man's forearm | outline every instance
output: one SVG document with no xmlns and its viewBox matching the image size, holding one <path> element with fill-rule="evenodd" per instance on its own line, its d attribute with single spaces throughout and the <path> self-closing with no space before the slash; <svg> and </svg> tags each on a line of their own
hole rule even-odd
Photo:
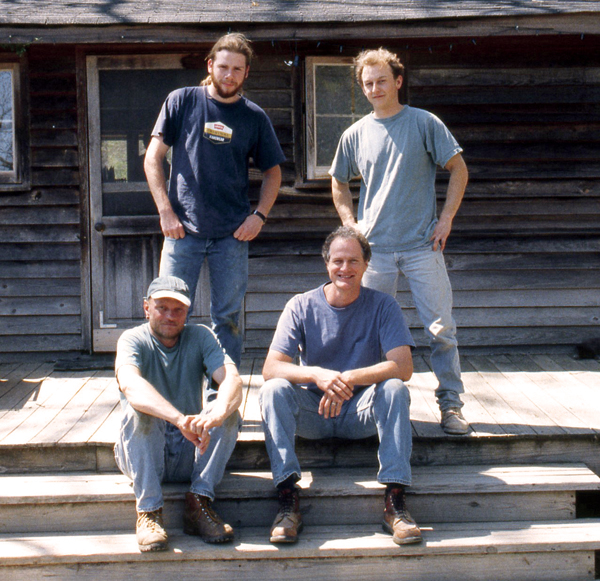
<svg viewBox="0 0 600 581">
<path fill-rule="evenodd" d="M 280 166 L 275 166 L 265 172 L 263 177 L 257 209 L 262 214 L 267 217 L 278 196 L 282 178 Z"/>
<path fill-rule="evenodd" d="M 460 207 L 466 188 L 468 180 L 468 170 L 461 155 L 457 155 L 447 164 L 446 168 L 450 172 L 450 176 L 446 194 L 446 199 L 440 217 L 446 219 L 453 220 Z"/>
<path fill-rule="evenodd" d="M 184 416 L 167 400 L 145 379 L 140 375 L 136 368 L 130 369 L 124 367 L 119 370 L 117 376 L 119 387 L 131 405 L 136 411 L 162 419 L 177 426 L 182 420 Z"/>
<path fill-rule="evenodd" d="M 343 225 L 350 226 L 356 223 L 354 216 L 354 212 L 352 196 L 349 185 L 350 184 L 341 182 L 332 177 L 332 194 L 334 204 Z"/>
<path fill-rule="evenodd" d="M 342 374 L 349 379 L 353 385 L 370 385 L 394 378 L 403 379 L 407 380 L 410 374 L 405 378 L 407 374 L 402 371 L 394 361 L 385 361 L 368 367 L 355 369 Z"/>
</svg>

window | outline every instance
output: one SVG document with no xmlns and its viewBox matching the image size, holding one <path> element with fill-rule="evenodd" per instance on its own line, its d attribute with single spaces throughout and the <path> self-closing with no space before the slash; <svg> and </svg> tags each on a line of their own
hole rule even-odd
<svg viewBox="0 0 600 581">
<path fill-rule="evenodd" d="M 307 159 L 306 175 L 308 179 L 320 179 L 329 177 L 328 171 L 336 151 L 339 139 L 345 129 L 371 111 L 371 107 L 355 78 L 355 69 L 352 58 L 325 57 L 308 57 L 306 61 L 306 129 Z"/>
<path fill-rule="evenodd" d="M 21 85 L 21 75 L 22 69 L 20 63 L 0 63 L 0 189 L 14 189 L 28 186 L 28 168 L 25 162 L 28 133 L 26 126 L 22 104 Z"/>
<path fill-rule="evenodd" d="M 203 75 L 198 68 L 183 69 L 182 55 L 166 55 L 154 57 L 97 57 L 97 67 L 93 69 L 96 90 L 99 94 L 99 108 L 98 113 L 100 141 L 99 152 L 93 151 L 93 155 L 100 154 L 103 215 L 119 216 L 128 215 L 156 215 L 156 208 L 149 192 L 143 167 L 143 161 L 153 128 L 163 103 L 169 92 L 180 87 L 198 85 Z M 165 170 L 168 177 L 171 151 L 169 149 Z"/>
</svg>

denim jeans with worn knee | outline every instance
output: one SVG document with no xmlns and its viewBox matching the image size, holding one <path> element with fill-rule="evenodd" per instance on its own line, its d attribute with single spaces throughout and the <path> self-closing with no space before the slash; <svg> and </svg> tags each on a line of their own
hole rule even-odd
<svg viewBox="0 0 600 581">
<path fill-rule="evenodd" d="M 377 434 L 380 441 L 378 455 L 380 467 L 376 479 L 381 483 L 395 483 L 410 485 L 411 481 L 410 459 L 412 448 L 412 436 L 410 420 L 410 396 L 407 388 L 400 379 L 391 379 L 363 389 L 343 404 L 341 413 L 338 417 L 326 419 L 318 413 L 320 394 L 308 390 L 282 379 L 273 379 L 264 383 L 259 394 L 266 446 L 270 460 L 275 486 L 293 475 L 301 476 L 301 470 L 295 451 L 295 435 L 310 439 L 320 439 L 336 437 L 350 439 L 361 439 Z"/>
<path fill-rule="evenodd" d="M 437 403 L 442 411 L 451 408 L 463 408 L 460 396 L 464 391 L 461 373 L 455 322 L 452 315 L 452 291 L 442 252 L 432 250 L 431 245 L 423 248 L 393 253 L 382 253 L 374 251 L 367 270 L 363 278 L 362 285 L 382 291 L 395 297 L 399 272 L 403 274 L 408 280 L 416 309 L 429 339 L 431 350 L 431 364 L 439 383 L 436 393 Z"/>
<path fill-rule="evenodd" d="M 138 412 L 129 404 L 125 403 L 119 438 L 115 446 L 115 459 L 120 470 L 132 480 L 134 493 L 136 498 L 136 507 L 139 512 L 151 512 L 163 507 L 162 482 L 191 482 L 190 491 L 214 499 L 216 487 L 222 478 L 228 461 L 235 446 L 240 424 L 238 411 L 233 414 L 220 426 L 211 430 L 211 439 L 208 450 L 202 455 L 196 447 L 182 435 L 177 427 L 161 419 Z M 201 413 L 206 413 L 209 407 Z"/>
<path fill-rule="evenodd" d="M 160 269 L 160 276 L 177 276 L 186 282 L 190 290 L 193 304 L 201 269 L 205 259 L 208 263 L 211 292 L 211 317 L 212 327 L 223 347 L 238 367 L 240 366 L 243 339 L 240 327 L 240 317 L 248 280 L 248 243 L 240 241 L 231 236 L 214 239 L 201 238 L 187 233 L 183 239 L 165 238 L 161 256 Z"/>
</svg>

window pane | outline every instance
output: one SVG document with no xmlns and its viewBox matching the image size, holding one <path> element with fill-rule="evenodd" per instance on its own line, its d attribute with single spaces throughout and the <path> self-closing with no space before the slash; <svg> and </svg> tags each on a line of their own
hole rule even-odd
<svg viewBox="0 0 600 581">
<path fill-rule="evenodd" d="M 104 184 L 122 184 L 116 192 L 114 187 L 103 193 L 103 206 L 105 215 L 129 215 L 152 214 L 156 212 L 150 193 L 139 190 L 139 184 L 146 182 L 143 165 L 146 148 L 161 107 L 168 93 L 178 88 L 198 85 L 201 79 L 201 71 L 193 69 L 149 69 L 147 70 L 103 70 L 99 71 L 100 87 L 100 116 L 101 134 L 102 180 Z M 127 184 L 138 183 L 138 188 L 128 189 Z M 168 176 L 169 169 L 167 164 L 165 170 Z"/>
<path fill-rule="evenodd" d="M 330 166 L 336 151 L 339 140 L 343 132 L 351 123 L 348 117 L 323 117 L 319 119 L 316 130 L 317 166 Z"/>
<path fill-rule="evenodd" d="M 371 111 L 371 107 L 355 79 L 355 69 L 353 65 L 348 63 L 314 63 L 314 109 L 312 117 L 315 124 L 313 130 L 315 137 L 315 154 L 316 168 L 312 168 L 315 176 L 326 176 L 326 172 L 334 157 L 338 142 L 344 130 Z"/>
<path fill-rule="evenodd" d="M 12 71 L 4 70 L 0 70 L 0 171 L 11 172 L 15 170 L 14 163 L 14 121 L 13 98 L 13 78 Z"/>
</svg>

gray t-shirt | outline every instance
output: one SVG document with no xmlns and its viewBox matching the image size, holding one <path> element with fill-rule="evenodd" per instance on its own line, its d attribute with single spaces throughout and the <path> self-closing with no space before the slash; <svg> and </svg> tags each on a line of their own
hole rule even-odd
<svg viewBox="0 0 600 581">
<path fill-rule="evenodd" d="M 385 354 L 397 347 L 406 345 L 414 348 L 414 343 L 399 306 L 391 296 L 362 286 L 358 299 L 346 307 L 340 308 L 331 306 L 326 299 L 323 285 L 316 289 L 295 296 L 287 304 L 279 320 L 270 348 L 293 359 L 299 351 L 301 365 L 322 367 L 341 372 L 377 364 L 385 359 Z M 321 393 L 315 384 L 308 384 L 307 388 Z"/>
<path fill-rule="evenodd" d="M 377 119 L 371 114 L 362 118 L 343 133 L 329 173 L 340 182 L 347 183 L 357 176 L 362 176 L 357 218 L 360 228 L 371 244 L 374 251 L 383 252 L 398 252 L 422 247 L 431 244 L 430 239 L 437 222 L 435 185 L 436 165 L 444 167 L 451 158 L 462 150 L 445 125 L 434 115 L 426 111 L 405 105 L 399 113 L 389 118 Z"/>
<path fill-rule="evenodd" d="M 194 415 L 202 410 L 202 389 L 205 376 L 211 377 L 216 370 L 225 364 L 232 362 L 224 351 L 214 333 L 205 325 L 186 325 L 176 345 L 172 348 L 167 348 L 150 333 L 149 323 L 123 332 L 118 342 L 115 368 L 117 372 L 121 366 L 129 364 L 138 368 L 143 378 L 153 385 L 159 393 L 185 415 Z"/>
</svg>

